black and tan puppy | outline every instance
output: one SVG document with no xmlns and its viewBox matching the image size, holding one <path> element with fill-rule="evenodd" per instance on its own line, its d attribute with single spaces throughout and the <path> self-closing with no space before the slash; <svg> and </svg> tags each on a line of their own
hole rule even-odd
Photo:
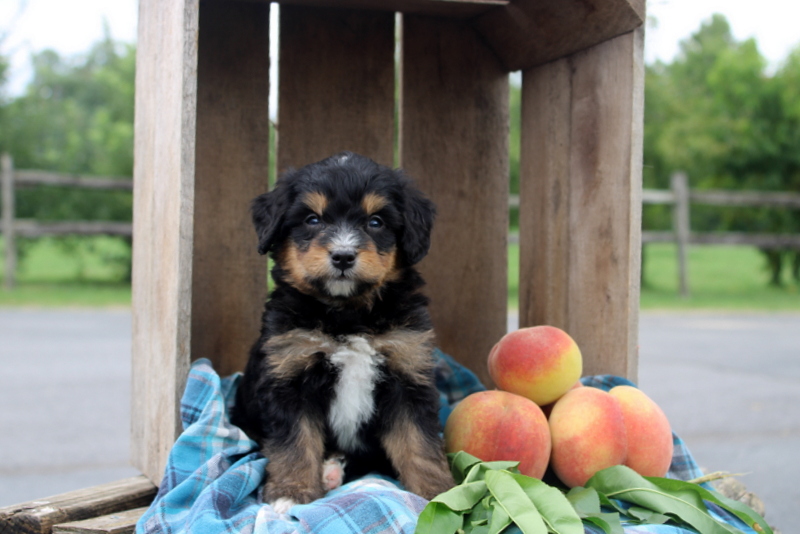
<svg viewBox="0 0 800 534">
<path fill-rule="evenodd" d="M 329 456 L 344 456 L 348 481 L 373 471 L 397 477 L 407 489 L 429 499 L 453 486 L 439 433 L 438 396 L 433 380 L 433 333 L 426 298 L 419 291 L 424 282 L 413 266 L 427 254 L 435 207 L 400 173 L 357 154 L 342 153 L 284 175 L 273 190 L 255 199 L 252 210 L 261 254 L 270 253 L 275 265 L 272 274 L 276 285 L 265 307 L 260 337 L 255 344 L 238 392 L 234 421 L 258 441 L 268 461 L 264 499 L 283 512 L 295 503 L 307 503 L 324 495 L 323 465 Z"/>
</svg>

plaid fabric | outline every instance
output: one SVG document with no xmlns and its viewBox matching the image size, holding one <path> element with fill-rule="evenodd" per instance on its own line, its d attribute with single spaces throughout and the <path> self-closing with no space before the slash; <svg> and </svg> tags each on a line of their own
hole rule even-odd
<svg viewBox="0 0 800 534">
<path fill-rule="evenodd" d="M 240 375 L 222 378 L 215 373 L 208 360 L 197 360 L 192 366 L 181 405 L 181 416 L 184 430 L 172 448 L 158 495 L 136 526 L 136 533 L 249 534 L 346 534 L 413 533 L 418 515 L 426 503 L 424 499 L 403 490 L 397 481 L 376 475 L 367 476 L 328 493 L 324 498 L 309 504 L 293 506 L 288 515 L 278 515 L 269 505 L 260 503 L 259 492 L 263 485 L 267 460 L 258 451 L 258 446 L 241 430 L 230 423 L 227 415 L 233 403 Z M 444 423 L 455 405 L 469 394 L 486 389 L 474 375 L 437 349 L 436 384 L 440 392 L 440 420 Z M 670 472 L 674 478 L 689 479 L 702 475 L 684 443 L 675 435 L 675 454 Z M 670 526 L 625 526 L 625 534 L 692 534 L 687 530 Z M 624 379 L 610 375 L 583 378 L 585 385 L 608 389 L 619 384 L 632 384 Z M 754 532 L 720 510 L 718 515 L 747 533 Z M 588 525 L 585 529 L 587 534 L 602 534 Z"/>
</svg>

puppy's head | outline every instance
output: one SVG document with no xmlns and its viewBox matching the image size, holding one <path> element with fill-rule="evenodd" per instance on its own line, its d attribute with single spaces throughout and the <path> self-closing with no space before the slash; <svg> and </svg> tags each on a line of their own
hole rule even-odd
<svg viewBox="0 0 800 534">
<path fill-rule="evenodd" d="M 378 164 L 366 157 L 345 152 L 291 172 L 280 178 L 273 191 L 257 197 L 253 204 L 253 219 L 258 236 L 260 254 L 272 253 L 282 279 L 303 293 L 335 299 L 347 299 L 372 294 L 386 283 L 398 278 L 402 270 L 420 261 L 427 253 L 430 243 L 430 234 L 435 212 L 433 204 L 420 193 L 401 172 Z"/>
</svg>

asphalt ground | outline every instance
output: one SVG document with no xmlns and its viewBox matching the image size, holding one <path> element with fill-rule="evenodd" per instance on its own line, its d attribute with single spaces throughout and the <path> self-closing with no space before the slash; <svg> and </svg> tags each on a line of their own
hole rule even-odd
<svg viewBox="0 0 800 534">
<path fill-rule="evenodd" d="M 640 387 L 663 407 L 675 430 L 688 445 L 701 467 L 745 474 L 739 479 L 765 502 L 767 520 L 785 533 L 800 530 L 790 526 L 800 518 L 800 314 L 743 314 L 643 313 L 640 320 Z M 129 311 L 39 310 L 0 309 L 0 507 L 136 475 L 137 471 L 129 466 L 130 386 L 130 315 Z"/>
</svg>

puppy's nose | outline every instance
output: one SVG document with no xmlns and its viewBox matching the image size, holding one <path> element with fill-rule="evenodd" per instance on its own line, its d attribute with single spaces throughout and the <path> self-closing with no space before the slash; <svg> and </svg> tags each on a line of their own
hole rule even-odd
<svg viewBox="0 0 800 534">
<path fill-rule="evenodd" d="M 356 258 L 356 253 L 352 250 L 336 250 L 331 253 L 331 264 L 337 269 L 344 271 L 354 266 Z"/>
</svg>

